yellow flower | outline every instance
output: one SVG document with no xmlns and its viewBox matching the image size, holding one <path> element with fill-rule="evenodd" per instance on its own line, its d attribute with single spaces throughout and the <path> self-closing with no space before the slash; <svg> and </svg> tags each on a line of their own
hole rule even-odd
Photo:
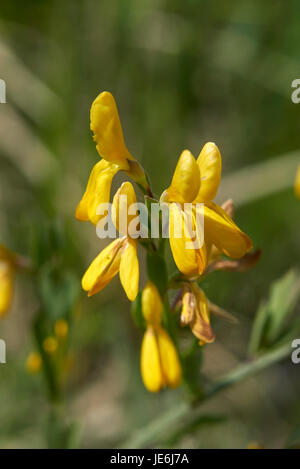
<svg viewBox="0 0 300 469">
<path fill-rule="evenodd" d="M 50 336 L 46 338 L 45 338 L 43 342 L 43 348 L 47 354 L 51 355 L 55 353 L 58 347 L 58 343 L 55 337 Z"/>
<path fill-rule="evenodd" d="M 201 288 L 194 282 L 189 282 L 185 281 L 183 284 L 182 297 L 178 299 L 175 305 L 175 308 L 181 304 L 181 314 L 180 321 L 182 326 L 189 325 L 193 333 L 199 340 L 199 345 L 203 345 L 207 343 L 212 343 L 215 339 L 214 333 L 210 324 L 210 315 L 212 314 L 232 323 L 238 323 L 237 319 L 231 314 L 222 308 L 209 301 Z"/>
<path fill-rule="evenodd" d="M 252 243 L 249 237 L 242 232 L 222 208 L 212 202 L 217 192 L 221 177 L 221 155 L 216 145 L 210 142 L 205 144 L 196 161 L 192 153 L 187 150 L 183 151 L 179 159 L 170 187 L 163 192 L 160 200 L 169 204 L 170 221 L 169 226 L 170 244 L 176 266 L 184 274 L 189 276 L 202 275 L 207 265 L 207 259 L 213 244 L 222 253 L 234 259 L 244 256 L 252 247 Z M 199 208 L 194 204 L 204 204 L 203 210 L 204 224 L 204 234 L 196 221 Z M 183 211 L 185 203 L 192 203 L 192 225 L 188 223 L 187 214 Z M 175 236 L 178 226 L 182 228 L 182 236 Z M 187 249 L 187 242 L 196 244 L 194 249 Z M 194 231 L 196 235 L 192 236 Z"/>
<path fill-rule="evenodd" d="M 0 261 L 0 317 L 4 316 L 7 311 L 9 310 L 12 302 L 14 287 L 14 270 L 10 264 L 4 261 Z"/>
<path fill-rule="evenodd" d="M 115 100 L 109 92 L 105 91 L 98 95 L 91 106 L 90 119 L 90 127 L 92 131 L 97 151 L 102 158 L 92 169 L 86 190 L 76 210 L 76 218 L 80 221 L 91 221 L 94 225 L 104 216 L 96 213 L 99 204 L 110 202 L 110 190 L 113 178 L 118 171 L 123 170 L 138 184 L 147 192 L 149 189 L 145 173 L 139 164 L 128 151 L 124 141 L 123 133 Z"/>
<path fill-rule="evenodd" d="M 28 356 L 26 362 L 26 368 L 29 373 L 34 374 L 39 372 L 42 366 L 42 359 L 39 353 L 35 352 L 31 352 Z"/>
<path fill-rule="evenodd" d="M 176 348 L 168 334 L 161 325 L 161 320 L 162 304 L 157 288 L 149 281 L 142 293 L 142 307 L 143 315 L 146 321 L 147 325 L 146 331 L 143 338 L 141 349 L 141 372 L 143 381 L 146 388 L 152 392 L 157 392 L 168 385 L 171 389 L 179 386 L 181 381 L 181 368 Z"/>
<path fill-rule="evenodd" d="M 143 339 L 141 351 L 141 371 L 144 384 L 147 389 L 152 392 L 157 392 L 167 386 L 171 388 L 175 388 L 179 386 L 181 381 L 181 368 L 176 349 L 167 332 L 161 327 L 155 328 L 151 326 L 148 326 Z"/>
<path fill-rule="evenodd" d="M 15 272 L 18 266 L 18 258 L 16 255 L 3 245 L 0 244 L 0 317 L 2 317 L 7 313 L 11 306 L 13 297 L 14 287 L 14 282 Z"/>
<path fill-rule="evenodd" d="M 102 290 L 114 277 L 118 272 L 120 276 L 120 280 L 129 300 L 134 301 L 138 293 L 139 275 L 139 265 L 137 255 L 137 240 L 130 238 L 127 231 L 120 234 L 125 235 L 116 239 L 111 243 L 96 257 L 87 270 L 82 279 L 82 286 L 85 291 L 88 291 L 88 295 L 90 296 Z M 133 186 L 128 182 L 122 184 L 114 199 L 113 204 L 118 214 L 119 201 L 120 195 L 127 195 L 128 204 L 136 203 L 136 199 Z M 131 216 L 126 213 L 127 223 L 128 227 L 131 220 Z M 119 220 L 115 218 L 116 227 L 119 228 Z"/>
<path fill-rule="evenodd" d="M 189 325 L 193 333 L 199 340 L 199 344 L 202 345 L 213 342 L 215 338 L 210 323 L 210 313 L 207 299 L 202 289 L 200 289 L 196 284 L 185 284 L 182 300 L 181 325 Z"/>
<path fill-rule="evenodd" d="M 55 335 L 58 339 L 63 340 L 67 338 L 68 332 L 69 326 L 68 328 L 68 323 L 67 321 L 63 319 L 60 319 L 55 322 L 54 329 Z"/>
<path fill-rule="evenodd" d="M 294 192 L 296 196 L 296 197 L 300 199 L 300 163 L 297 169 L 295 181 L 294 186 Z"/>
</svg>

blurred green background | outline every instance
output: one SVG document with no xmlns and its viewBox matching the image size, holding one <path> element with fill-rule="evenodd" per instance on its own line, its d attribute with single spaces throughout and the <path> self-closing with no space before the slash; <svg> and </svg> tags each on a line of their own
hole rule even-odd
<svg viewBox="0 0 300 469">
<path fill-rule="evenodd" d="M 80 277 L 105 243 L 97 238 L 94 226 L 75 221 L 74 210 L 83 193 L 91 168 L 99 158 L 89 129 L 89 106 L 100 91 L 109 90 L 116 98 L 128 148 L 148 172 L 157 196 L 169 185 L 180 152 L 187 147 L 197 156 L 205 141 L 214 141 L 220 148 L 223 160 L 223 179 L 218 200 L 232 195 L 237 205 L 236 222 L 264 252 L 261 261 L 253 270 L 243 274 L 216 272 L 206 278 L 203 287 L 209 298 L 238 317 L 240 324 L 234 325 L 213 318 L 216 341 L 203 350 L 203 373 L 207 379 L 225 373 L 245 358 L 253 318 L 260 302 L 267 297 L 271 284 L 292 267 L 299 266 L 300 206 L 292 191 L 295 169 L 300 158 L 299 143 L 300 106 L 291 102 L 291 82 L 299 76 L 300 5 L 298 1 L 218 0 L 126 0 L 113 1 L 79 0 L 29 0 L 22 2 L 2 0 L 0 18 L 0 78 L 7 82 L 7 104 L 0 104 L 0 238 L 9 248 L 39 261 L 43 266 L 36 281 L 19 274 L 12 311 L 0 324 L 0 336 L 7 342 L 7 365 L 0 365 L 0 447 L 46 447 L 49 405 L 42 375 L 32 376 L 25 371 L 26 355 L 33 349 L 32 322 L 40 307 L 41 286 L 54 265 L 59 287 L 54 282 L 47 301 L 52 297 L 54 316 L 65 300 L 64 281 L 74 293 L 75 312 L 70 343 L 73 358 L 67 385 L 65 419 L 76 424 L 76 438 L 80 447 L 114 447 L 186 397 L 184 387 L 152 396 L 143 386 L 139 371 L 139 351 L 142 335 L 132 320 L 129 304 L 117 278 L 101 293 L 89 299 L 80 289 Z M 168 435 L 161 436 L 155 445 L 203 448 L 247 447 L 249 442 L 258 441 L 268 448 L 281 447 L 300 420 L 300 369 L 288 359 L 207 402 L 202 408 L 209 421 L 168 441 Z M 119 186 L 122 175 L 115 177 L 113 190 Z M 183 331 L 182 341 L 189 340 L 191 332 Z M 175 267 L 170 257 L 170 272 Z"/>
</svg>

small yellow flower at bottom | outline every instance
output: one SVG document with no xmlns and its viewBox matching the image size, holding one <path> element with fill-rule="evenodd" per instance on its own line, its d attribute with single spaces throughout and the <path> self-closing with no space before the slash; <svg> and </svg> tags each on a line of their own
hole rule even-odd
<svg viewBox="0 0 300 469">
<path fill-rule="evenodd" d="M 55 353 L 58 347 L 58 343 L 55 337 L 50 336 L 46 338 L 45 338 L 43 342 L 43 348 L 47 354 L 51 355 Z"/>
<path fill-rule="evenodd" d="M 35 352 L 31 352 L 28 356 L 26 362 L 26 368 L 29 373 L 34 374 L 38 373 L 41 369 L 42 365 L 42 359 L 39 353 Z"/>
<path fill-rule="evenodd" d="M 168 334 L 162 327 L 155 328 L 151 326 L 148 326 L 142 342 L 141 355 L 141 372 L 143 381 L 146 388 L 152 392 L 157 392 L 168 385 L 171 388 L 175 388 L 179 386 L 181 382 L 181 368 L 176 348 Z"/>
<path fill-rule="evenodd" d="M 146 388 L 152 392 L 157 392 L 167 386 L 174 388 L 179 387 L 181 380 L 181 367 L 176 348 L 167 332 L 161 325 L 162 302 L 158 291 L 153 283 L 148 282 L 142 293 L 142 311 L 147 324 L 147 328 L 142 342 L 141 353 L 141 372 L 143 381 Z"/>
<path fill-rule="evenodd" d="M 56 321 L 54 327 L 55 336 L 60 340 L 65 340 L 68 335 L 69 326 L 67 321 L 63 319 L 60 319 Z"/>
<path fill-rule="evenodd" d="M 300 199 L 300 164 L 299 164 L 297 169 L 295 181 L 294 186 L 294 192 L 296 197 Z"/>
<path fill-rule="evenodd" d="M 213 342 L 215 338 L 213 331 L 210 324 L 210 312 L 207 299 L 202 289 L 200 289 L 196 283 L 192 284 L 186 284 L 184 290 L 182 301 L 181 323 L 184 327 L 187 323 L 190 327 L 193 333 L 199 340 L 199 345 L 202 345 Z"/>
</svg>

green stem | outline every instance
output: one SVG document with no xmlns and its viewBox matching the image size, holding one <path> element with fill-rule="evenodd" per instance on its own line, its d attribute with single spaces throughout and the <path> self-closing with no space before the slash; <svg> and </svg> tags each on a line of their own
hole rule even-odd
<svg viewBox="0 0 300 469">
<path fill-rule="evenodd" d="M 194 417 L 199 411 L 201 407 L 201 403 L 212 396 L 234 384 L 243 380 L 278 362 L 286 357 L 290 354 L 290 345 L 289 343 L 268 352 L 258 358 L 254 361 L 245 363 L 239 366 L 227 374 L 212 383 L 206 388 L 204 396 L 192 405 L 185 402 L 177 405 L 166 412 L 161 416 L 151 422 L 146 426 L 136 431 L 122 446 L 124 448 L 143 448 L 153 446 L 163 435 L 168 434 L 172 431 L 176 430 L 176 426 L 192 413 Z"/>
</svg>

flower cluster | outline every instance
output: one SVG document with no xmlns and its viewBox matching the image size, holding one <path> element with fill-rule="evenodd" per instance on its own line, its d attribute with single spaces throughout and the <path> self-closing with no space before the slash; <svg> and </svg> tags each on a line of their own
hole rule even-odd
<svg viewBox="0 0 300 469">
<path fill-rule="evenodd" d="M 209 301 L 198 284 L 202 276 L 214 270 L 232 270 L 243 271 L 255 264 L 260 256 L 260 251 L 249 252 L 252 248 L 252 241 L 234 222 L 232 218 L 234 209 L 232 201 L 228 201 L 220 207 L 213 202 L 221 179 L 221 155 L 216 145 L 210 142 L 205 144 L 196 160 L 189 150 L 183 151 L 177 164 L 170 186 L 161 195 L 159 202 L 167 205 L 169 216 L 169 232 L 170 246 L 175 263 L 179 271 L 165 287 L 159 284 L 159 271 L 156 279 L 148 281 L 142 292 L 141 310 L 145 324 L 145 328 L 141 351 L 141 370 L 143 381 L 147 389 L 154 392 L 168 386 L 173 388 L 179 386 L 181 379 L 180 355 L 163 322 L 163 304 L 169 289 L 179 289 L 173 310 L 181 309 L 181 325 L 188 325 L 201 345 L 214 341 L 214 335 L 210 323 L 210 311 L 222 317 L 231 318 L 229 314 Z M 155 201 L 148 180 L 142 167 L 129 152 L 126 147 L 115 100 L 109 92 L 103 92 L 93 102 L 90 115 L 91 121 L 90 125 L 97 150 L 102 159 L 93 168 L 84 194 L 76 210 L 76 218 L 81 221 L 90 221 L 94 224 L 103 223 L 108 214 L 99 213 L 98 205 L 110 202 L 111 183 L 114 176 L 118 171 L 124 171 L 143 191 L 146 201 Z M 89 296 L 101 291 L 118 272 L 121 283 L 130 301 L 135 301 L 139 290 L 139 264 L 137 254 L 137 246 L 139 242 L 148 250 L 158 251 L 158 247 L 153 240 L 132 239 L 128 231 L 123 231 L 119 225 L 118 214 L 124 210 L 120 206 L 120 197 L 125 194 L 129 200 L 129 205 L 136 204 L 136 195 L 131 182 L 124 182 L 113 198 L 114 217 L 113 221 L 119 233 L 119 237 L 111 242 L 95 259 L 85 273 L 82 280 L 82 286 Z M 202 212 L 203 224 L 197 223 L 198 211 Z M 185 203 L 190 205 L 190 218 L 184 209 Z M 180 225 L 180 236 L 174 234 Z M 127 222 L 132 216 L 126 211 Z"/>
</svg>

